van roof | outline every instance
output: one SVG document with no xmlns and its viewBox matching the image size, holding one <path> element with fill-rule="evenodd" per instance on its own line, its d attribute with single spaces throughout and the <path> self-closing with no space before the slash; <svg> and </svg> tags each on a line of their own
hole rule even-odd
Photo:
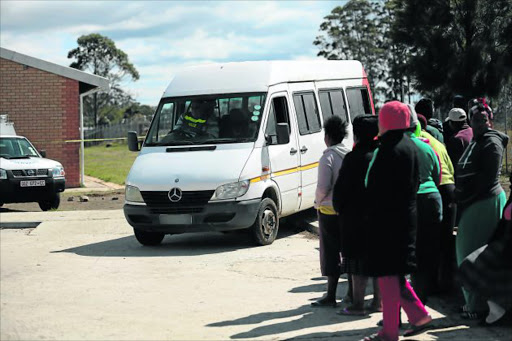
<svg viewBox="0 0 512 341">
<path fill-rule="evenodd" d="M 313 60 L 311 61 L 255 61 L 207 64 L 185 68 L 175 74 L 164 93 L 163 97 L 175 97 L 205 94 L 263 92 L 267 92 L 269 86 L 281 83 L 326 80 L 349 79 L 360 79 L 366 77 L 361 62 L 353 60 Z"/>
</svg>

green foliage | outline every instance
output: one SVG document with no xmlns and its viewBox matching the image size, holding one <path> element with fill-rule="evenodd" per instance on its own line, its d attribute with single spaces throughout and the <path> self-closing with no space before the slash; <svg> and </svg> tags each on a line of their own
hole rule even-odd
<svg viewBox="0 0 512 341">
<path fill-rule="evenodd" d="M 408 71 L 416 80 L 415 85 L 418 90 L 434 98 L 439 103 L 449 103 L 454 94 L 461 94 L 467 99 L 479 96 L 497 96 L 511 75 L 512 67 L 512 4 L 510 0 L 437 0 L 433 1 L 415 0 L 394 0 L 396 8 L 392 37 L 394 41 L 403 43 L 411 49 L 413 55 L 408 62 Z"/>
<path fill-rule="evenodd" d="M 115 144 L 107 148 L 104 144 L 85 148 L 84 158 L 85 160 L 85 174 L 91 176 L 98 178 L 104 181 L 111 182 L 118 184 L 123 185 L 131 167 L 138 153 L 130 152 L 126 144 Z"/>
<path fill-rule="evenodd" d="M 124 113 L 123 118 L 128 119 L 130 119 L 137 116 L 144 116 L 149 120 L 151 119 L 155 112 L 156 108 L 148 105 L 141 105 L 141 104 L 137 102 L 132 102 L 124 111 Z"/>
<path fill-rule="evenodd" d="M 405 95 L 410 94 L 410 80 L 406 71 L 406 66 L 410 53 L 410 49 L 402 43 L 392 41 L 391 31 L 394 18 L 395 5 L 393 1 L 378 2 L 365 0 L 351 0 L 343 6 L 339 6 L 333 9 L 330 14 L 325 17 L 319 29 L 324 33 L 318 36 L 313 43 L 320 49 L 318 56 L 322 56 L 328 59 L 355 59 L 361 61 L 367 73 L 370 85 L 374 93 L 375 97 L 396 98 L 403 100 Z"/>
<path fill-rule="evenodd" d="M 111 118 L 102 116 L 106 112 L 111 112 L 104 107 L 120 107 L 129 105 L 131 101 L 131 96 L 123 90 L 121 84 L 124 79 L 128 78 L 135 81 L 139 79 L 139 74 L 134 65 L 129 62 L 128 55 L 120 49 L 117 48 L 115 44 L 110 38 L 95 33 L 79 37 L 77 41 L 78 47 L 68 52 L 68 58 L 73 58 L 76 60 L 71 63 L 70 67 L 89 72 L 109 79 L 110 89 L 107 93 L 96 93 L 85 98 L 85 109 L 86 115 L 92 116 L 92 122 L 96 125 L 101 118 L 103 122 L 107 122 Z"/>
<path fill-rule="evenodd" d="M 106 105 L 100 109 L 99 116 L 100 118 L 98 124 L 101 125 L 107 125 L 113 123 L 120 123 L 123 118 L 124 113 L 124 109 L 120 107 L 111 105 Z"/>
<path fill-rule="evenodd" d="M 321 49 L 317 54 L 331 60 L 336 59 L 355 59 L 361 61 L 364 66 L 368 76 L 369 81 L 372 87 L 382 78 L 382 67 L 383 49 L 376 44 L 380 38 L 381 34 L 378 23 L 375 19 L 378 14 L 378 4 L 370 2 L 366 0 L 351 0 L 343 6 L 339 6 L 333 9 L 330 14 L 326 16 L 319 29 L 323 31 L 323 35 L 318 35 L 313 43 Z"/>
</svg>

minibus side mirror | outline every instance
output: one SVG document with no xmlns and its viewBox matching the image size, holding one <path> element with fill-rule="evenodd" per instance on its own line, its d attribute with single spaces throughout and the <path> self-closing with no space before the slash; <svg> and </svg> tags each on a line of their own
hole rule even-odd
<svg viewBox="0 0 512 341">
<path fill-rule="evenodd" d="M 277 126 L 276 130 L 277 132 L 277 140 L 278 144 L 288 144 L 290 140 L 289 135 L 290 134 L 289 129 L 288 123 L 278 123 Z"/>
<path fill-rule="evenodd" d="M 131 151 L 135 151 L 135 152 L 140 150 L 139 148 L 139 144 L 137 134 L 135 131 L 129 131 L 127 136 L 128 148 Z"/>
<path fill-rule="evenodd" d="M 43 158 L 47 158 L 46 157 L 47 153 L 46 155 L 46 150 L 40 150 L 39 153 Z"/>
</svg>

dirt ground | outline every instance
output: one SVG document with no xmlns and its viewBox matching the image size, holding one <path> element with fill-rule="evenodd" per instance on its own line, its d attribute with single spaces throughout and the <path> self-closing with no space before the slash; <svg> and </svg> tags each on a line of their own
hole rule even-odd
<svg viewBox="0 0 512 341">
<path fill-rule="evenodd" d="M 80 193 L 72 191 L 61 193 L 61 202 L 58 211 L 92 210 L 109 210 L 122 209 L 124 202 L 124 190 L 116 190 L 118 191 L 98 192 L 86 192 Z M 26 212 L 41 212 L 38 203 L 33 203 L 27 203 L 5 204 L 0 208 L 0 213 L 15 212 L 25 211 Z M 88 196 L 88 201 L 80 201 L 80 197 Z"/>
</svg>

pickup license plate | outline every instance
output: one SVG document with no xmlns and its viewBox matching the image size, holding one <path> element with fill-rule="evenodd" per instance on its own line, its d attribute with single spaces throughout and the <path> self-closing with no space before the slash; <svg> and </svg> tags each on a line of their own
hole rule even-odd
<svg viewBox="0 0 512 341">
<path fill-rule="evenodd" d="M 40 187 L 45 186 L 45 180 L 30 180 L 26 181 L 20 181 L 20 187 Z"/>
<path fill-rule="evenodd" d="M 189 214 L 179 214 L 173 215 L 165 214 L 161 214 L 159 218 L 160 222 L 160 224 L 173 225 L 192 224 L 192 216 Z"/>
</svg>

